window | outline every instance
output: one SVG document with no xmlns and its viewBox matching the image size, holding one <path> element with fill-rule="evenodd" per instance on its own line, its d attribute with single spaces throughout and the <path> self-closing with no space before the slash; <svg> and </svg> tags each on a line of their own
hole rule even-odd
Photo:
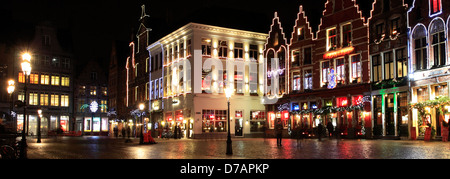
<svg viewBox="0 0 450 179">
<path fill-rule="evenodd" d="M 257 60 L 259 55 L 258 48 L 258 46 L 256 45 L 250 45 L 249 52 L 249 58 L 252 59 Z"/>
<path fill-rule="evenodd" d="M 97 87 L 95 86 L 90 86 L 90 95 L 94 96 L 98 94 L 96 94 Z"/>
<path fill-rule="evenodd" d="M 202 132 L 226 132 L 227 130 L 227 110 L 202 110 Z"/>
<path fill-rule="evenodd" d="M 352 71 L 351 70 L 352 74 L 353 75 L 351 75 L 354 81 L 357 82 L 361 81 L 361 64 L 360 55 L 355 55 L 351 57 L 352 63 L 352 67 L 351 65 Z"/>
<path fill-rule="evenodd" d="M 21 83 L 25 83 L 25 77 L 23 73 L 24 72 L 19 72 L 18 75 L 18 82 Z"/>
<path fill-rule="evenodd" d="M 29 105 L 38 105 L 38 93 L 29 93 Z"/>
<path fill-rule="evenodd" d="M 337 39 L 336 28 L 331 28 L 333 29 L 328 29 L 327 32 L 327 51 L 334 50 L 337 48 Z"/>
<path fill-rule="evenodd" d="M 351 46 L 352 36 L 352 27 L 350 23 L 343 25 L 342 28 L 342 47 L 346 47 Z"/>
<path fill-rule="evenodd" d="M 64 107 L 68 107 L 69 105 L 69 95 L 63 95 L 65 94 L 61 95 L 61 106 Z"/>
<path fill-rule="evenodd" d="M 377 38 L 381 38 L 385 33 L 384 23 L 379 23 L 381 24 L 377 24 L 375 28 L 377 29 L 375 29 L 376 35 L 375 33 L 376 37 Z"/>
<path fill-rule="evenodd" d="M 420 70 L 427 69 L 427 46 L 426 37 L 422 37 L 424 38 L 416 39 L 414 40 L 415 44 L 414 48 L 415 58 L 416 66 L 415 64 L 416 69 L 414 70 Z"/>
<path fill-rule="evenodd" d="M 266 118 L 265 111 L 250 111 L 250 132 L 265 132 L 265 126 Z"/>
<path fill-rule="evenodd" d="M 385 76 L 385 80 L 389 80 L 394 78 L 394 68 L 393 57 L 392 52 L 388 52 L 384 53 L 384 64 Z"/>
<path fill-rule="evenodd" d="M 337 83 L 339 83 L 344 84 L 345 82 L 345 67 L 344 58 L 340 58 L 342 59 L 336 59 L 336 77 Z"/>
<path fill-rule="evenodd" d="M 307 65 L 312 64 L 312 49 L 311 47 L 307 47 L 303 49 L 304 55 L 303 54 L 304 60 L 304 65 Z"/>
<path fill-rule="evenodd" d="M 416 92 L 417 92 L 417 102 L 424 102 L 428 100 L 429 100 L 428 87 L 421 87 L 423 88 L 418 88 Z"/>
<path fill-rule="evenodd" d="M 221 57 L 225 58 L 228 57 L 228 50 L 227 41 L 219 41 L 219 45 L 218 54 L 219 52 L 218 56 Z"/>
<path fill-rule="evenodd" d="M 46 35 L 43 35 L 42 38 L 42 46 L 50 46 L 50 36 Z"/>
<path fill-rule="evenodd" d="M 179 56 L 180 58 L 184 58 L 185 56 L 185 45 L 183 42 L 179 44 Z"/>
<path fill-rule="evenodd" d="M 244 51 L 243 47 L 243 43 L 235 43 L 234 50 L 234 58 L 241 58 L 242 60 L 243 56 L 243 51 Z"/>
<path fill-rule="evenodd" d="M 101 92 L 103 96 L 107 96 L 107 87 L 101 87 Z M 147 83 L 148 84 L 148 83 Z M 148 85 L 147 85 L 148 86 Z"/>
<path fill-rule="evenodd" d="M 430 32 L 431 36 L 432 45 L 431 46 L 432 50 L 432 54 L 434 62 L 434 67 L 437 67 L 445 65 L 446 58 L 445 57 L 446 49 L 445 45 L 446 41 L 445 32 L 445 26 L 443 21 L 441 20 L 435 20 L 431 26 Z"/>
<path fill-rule="evenodd" d="M 51 85 L 58 86 L 59 86 L 60 82 L 60 79 L 59 78 L 61 77 L 57 76 L 51 76 Z"/>
<path fill-rule="evenodd" d="M 322 83 L 324 83 L 328 82 L 328 76 L 330 72 L 330 62 L 328 61 L 326 62 L 322 62 L 322 70 L 321 68 L 322 74 Z"/>
<path fill-rule="evenodd" d="M 301 27 L 297 28 L 297 39 L 298 41 L 306 39 L 305 38 L 305 31 L 304 27 Z"/>
<path fill-rule="evenodd" d="M 300 50 L 293 50 L 292 53 L 292 66 L 300 66 L 300 57 L 301 53 L 300 55 Z"/>
<path fill-rule="evenodd" d="M 52 67 L 59 67 L 60 65 L 60 60 L 57 58 L 55 56 L 52 60 L 51 65 L 52 63 Z"/>
<path fill-rule="evenodd" d="M 429 0 L 430 4 L 429 2 L 430 8 L 429 7 L 430 11 L 430 15 L 434 15 L 440 13 L 442 8 L 441 5 L 441 0 Z"/>
<path fill-rule="evenodd" d="M 191 39 L 187 40 L 186 55 L 187 57 L 191 55 L 191 40 L 189 40 Z"/>
<path fill-rule="evenodd" d="M 29 79 L 30 84 L 39 84 L 39 74 L 32 74 L 34 73 L 30 74 Z"/>
<path fill-rule="evenodd" d="M 69 69 L 70 67 L 70 59 L 69 58 L 65 58 L 61 60 L 61 66 L 64 68 Z"/>
<path fill-rule="evenodd" d="M 61 78 L 61 86 L 65 86 L 68 87 L 70 85 L 70 81 L 69 77 L 65 76 L 64 76 L 62 77 Z"/>
<path fill-rule="evenodd" d="M 91 80 L 97 80 L 97 72 L 91 72 L 91 76 L 90 74 Z"/>
<path fill-rule="evenodd" d="M 397 35 L 399 27 L 399 19 L 401 18 L 398 18 L 391 20 L 391 34 L 393 35 Z"/>
<path fill-rule="evenodd" d="M 390 0 L 383 0 L 383 10 L 384 14 L 385 12 L 389 12 L 390 10 Z"/>
<path fill-rule="evenodd" d="M 294 71 L 293 78 L 293 91 L 300 91 L 301 89 L 301 80 L 300 73 L 297 72 L 296 74 Z"/>
<path fill-rule="evenodd" d="M 396 57 L 397 67 L 396 65 L 397 71 L 397 78 L 402 78 L 407 76 L 408 72 L 408 68 L 407 53 L 405 48 L 397 50 L 396 51 Z"/>
<path fill-rule="evenodd" d="M 202 38 L 202 55 L 210 56 L 211 54 L 211 39 L 206 38 Z"/>
<path fill-rule="evenodd" d="M 448 96 L 448 86 L 444 84 L 445 85 L 439 85 L 434 87 L 435 89 L 435 95 L 436 97 L 441 96 Z"/>
<path fill-rule="evenodd" d="M 45 74 L 41 74 L 41 82 L 39 82 L 43 85 L 49 85 L 50 83 L 50 76 Z"/>
<path fill-rule="evenodd" d="M 305 70 L 304 73 L 304 89 L 312 89 L 312 70 Z"/>
<path fill-rule="evenodd" d="M 40 95 L 40 105 L 43 106 L 48 106 L 49 104 L 49 102 L 48 98 L 49 98 L 48 94 L 43 93 L 41 94 Z"/>
<path fill-rule="evenodd" d="M 53 106 L 59 106 L 59 95 L 55 94 L 51 94 L 50 99 L 50 105 Z"/>
<path fill-rule="evenodd" d="M 78 93 L 80 96 L 81 94 L 81 96 L 86 94 L 86 86 L 79 86 L 79 87 L 78 91 L 79 89 Z"/>
<path fill-rule="evenodd" d="M 101 103 L 100 110 L 102 113 L 106 113 L 107 111 L 107 100 L 101 100 L 100 103 Z"/>
<path fill-rule="evenodd" d="M 372 72 L 373 78 L 373 82 L 378 82 L 382 80 L 382 62 L 380 56 L 381 55 L 376 55 L 372 56 L 372 66 L 373 70 Z"/>
</svg>

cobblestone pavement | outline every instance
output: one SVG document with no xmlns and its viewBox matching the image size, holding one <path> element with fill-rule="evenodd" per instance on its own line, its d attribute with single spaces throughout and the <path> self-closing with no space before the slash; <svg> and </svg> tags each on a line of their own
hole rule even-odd
<svg viewBox="0 0 450 179">
<path fill-rule="evenodd" d="M 226 155 L 226 140 L 222 139 L 167 139 L 156 139 L 157 144 L 149 145 L 139 145 L 139 138 L 133 138 L 131 143 L 125 143 L 125 139 L 121 138 L 101 137 L 94 137 L 86 136 L 84 137 L 55 137 L 42 139 L 42 143 L 36 143 L 36 139 L 32 137 L 28 137 L 28 158 L 31 159 L 450 159 L 450 142 L 430 141 L 432 142 L 404 140 L 351 140 L 323 139 L 321 142 L 316 139 L 307 139 L 299 141 L 292 139 L 283 139 L 283 147 L 277 147 L 276 143 L 276 139 L 266 139 L 232 138 L 233 155 Z"/>
</svg>

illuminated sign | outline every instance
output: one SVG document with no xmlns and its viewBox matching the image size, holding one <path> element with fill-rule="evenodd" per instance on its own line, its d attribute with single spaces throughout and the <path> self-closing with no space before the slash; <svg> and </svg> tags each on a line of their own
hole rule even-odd
<svg viewBox="0 0 450 179">
<path fill-rule="evenodd" d="M 91 102 L 90 106 L 90 110 L 93 114 L 94 113 L 98 110 L 98 103 L 96 101 L 92 101 L 94 102 Z"/>
<path fill-rule="evenodd" d="M 352 53 L 354 51 L 354 47 L 345 47 L 347 48 L 342 48 L 342 49 L 330 52 L 323 55 L 323 59 L 330 59 L 346 55 Z"/>
</svg>

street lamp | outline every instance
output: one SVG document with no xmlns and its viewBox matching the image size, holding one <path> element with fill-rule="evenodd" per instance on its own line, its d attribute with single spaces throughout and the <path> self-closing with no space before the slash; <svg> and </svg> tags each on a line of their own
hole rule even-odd
<svg viewBox="0 0 450 179">
<path fill-rule="evenodd" d="M 38 119 L 37 126 L 38 124 L 37 129 L 37 138 L 38 136 L 37 140 L 37 143 L 41 143 L 41 124 L 42 110 L 40 109 L 36 112 L 38 112 Z"/>
<path fill-rule="evenodd" d="M 22 59 L 21 66 L 24 77 L 24 101 L 24 105 L 23 124 L 22 137 L 21 141 L 19 157 L 22 159 L 26 159 L 27 157 L 27 147 L 25 131 L 26 117 L 27 117 L 26 113 L 27 103 L 27 77 L 30 75 L 31 71 L 31 56 L 29 53 L 25 53 L 23 54 L 22 55 Z"/>
<path fill-rule="evenodd" d="M 141 120 L 140 118 L 141 122 L 141 130 L 140 139 L 140 143 L 138 144 L 144 144 L 143 133 L 143 115 L 144 113 L 145 105 L 146 104 L 143 103 L 139 104 L 140 116 Z"/>
<path fill-rule="evenodd" d="M 226 90 L 225 88 L 225 93 L 227 100 L 227 104 L 228 108 L 227 113 L 227 119 L 228 127 L 227 132 L 228 130 L 227 143 L 227 147 L 226 154 L 228 155 L 232 155 L 232 148 L 231 144 L 232 144 L 230 132 L 230 99 L 233 92 L 233 89 L 231 88 L 227 88 Z"/>
</svg>

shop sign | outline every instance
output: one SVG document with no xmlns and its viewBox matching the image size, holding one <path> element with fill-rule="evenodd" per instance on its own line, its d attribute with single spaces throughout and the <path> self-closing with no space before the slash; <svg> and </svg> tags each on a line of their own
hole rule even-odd
<svg viewBox="0 0 450 179">
<path fill-rule="evenodd" d="M 342 49 L 330 52 L 323 55 L 323 59 L 331 59 L 342 56 L 349 54 L 350 54 L 354 51 L 354 47 L 345 47 L 347 48 L 342 48 Z"/>
</svg>

